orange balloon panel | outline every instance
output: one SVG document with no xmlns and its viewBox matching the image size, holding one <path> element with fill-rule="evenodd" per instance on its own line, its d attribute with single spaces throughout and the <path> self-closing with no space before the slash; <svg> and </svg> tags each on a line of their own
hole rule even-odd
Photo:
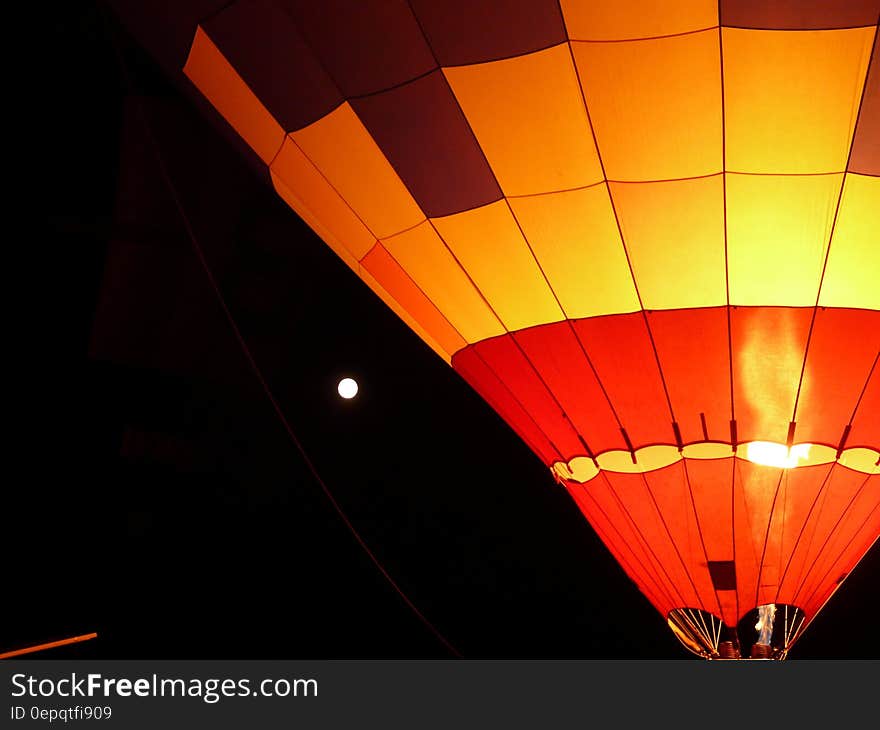
<svg viewBox="0 0 880 730">
<path fill-rule="evenodd" d="M 566 43 L 529 55 L 482 64 L 449 68 L 444 72 L 505 194 L 510 196 L 580 187 L 602 181 L 603 175 L 568 45 Z"/>
<path fill-rule="evenodd" d="M 722 169 L 722 87 L 718 31 L 710 30 L 691 34 L 648 40 L 600 43 L 571 43 L 586 101 L 595 130 L 607 177 L 611 180 L 640 181 L 683 178 L 716 173 Z"/>
<path fill-rule="evenodd" d="M 840 582 L 859 560 L 866 541 L 876 537 L 880 522 L 875 493 L 880 486 L 880 474 L 869 475 L 835 464 L 804 466 L 789 470 L 753 464 L 743 459 L 730 457 L 721 459 L 683 459 L 671 465 L 641 475 L 603 472 L 588 483 L 566 482 L 566 486 L 588 519 L 602 529 L 613 552 L 623 557 L 631 577 L 664 615 L 679 607 L 698 608 L 718 616 L 729 626 L 735 626 L 747 612 L 765 603 L 797 605 L 808 615 L 815 614 Z M 726 572 L 715 567 L 730 564 Z"/>
<path fill-rule="evenodd" d="M 505 332 L 503 325 L 437 232 L 432 222 L 427 221 L 409 230 L 382 241 L 383 245 L 426 296 L 430 299 L 468 343 L 474 343 Z"/>
<path fill-rule="evenodd" d="M 722 29 L 724 72 L 726 167 L 731 171 L 766 173 L 816 173 L 841 172 L 846 168 L 876 27 L 795 32 L 755 30 Z"/>
<path fill-rule="evenodd" d="M 196 29 L 184 72 L 269 167 L 276 190 L 358 275 L 487 400 L 567 488 L 603 541 L 689 649 L 707 657 L 734 656 L 757 623 L 765 650 L 780 659 L 880 533 L 880 165 L 878 3 L 873 0 L 827 3 L 679 0 L 675 2 L 424 0 L 400 3 L 312 4 L 231 3 Z"/>
</svg>

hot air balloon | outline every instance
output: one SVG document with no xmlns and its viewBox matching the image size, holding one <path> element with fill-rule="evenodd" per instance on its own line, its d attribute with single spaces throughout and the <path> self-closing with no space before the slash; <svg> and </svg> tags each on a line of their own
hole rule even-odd
<svg viewBox="0 0 880 730">
<path fill-rule="evenodd" d="M 546 465 L 620 564 L 687 649 L 704 658 L 783 658 L 880 534 L 880 63 L 877 1 L 605 0 L 327 0 L 239 0 L 191 9 L 184 74 L 261 160 L 277 193 L 416 333 L 478 391 Z"/>
</svg>

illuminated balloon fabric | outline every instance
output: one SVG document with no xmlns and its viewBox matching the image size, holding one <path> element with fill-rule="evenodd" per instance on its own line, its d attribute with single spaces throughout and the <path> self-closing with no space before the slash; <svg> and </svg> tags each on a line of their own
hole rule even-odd
<svg viewBox="0 0 880 730">
<path fill-rule="evenodd" d="M 611 552 L 688 648 L 705 657 L 752 655 L 782 657 L 880 533 L 880 54 L 876 37 L 880 3 L 872 2 L 597 2 L 291 2 L 266 0 L 231 4 L 198 26 L 184 72 L 265 162 L 278 194 L 434 349 L 486 398 L 563 483 Z"/>
</svg>

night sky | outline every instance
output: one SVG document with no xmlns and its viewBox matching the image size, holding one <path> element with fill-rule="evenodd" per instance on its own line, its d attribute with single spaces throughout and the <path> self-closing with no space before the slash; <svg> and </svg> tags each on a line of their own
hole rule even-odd
<svg viewBox="0 0 880 730">
<path fill-rule="evenodd" d="M 4 586 L 0 651 L 96 630 L 98 640 L 41 654 L 44 658 L 445 658 L 454 656 L 387 582 L 337 513 L 299 448 L 387 573 L 440 634 L 467 658 L 547 658 L 692 659 L 600 542 L 567 494 L 523 443 L 459 376 L 416 337 L 280 200 L 232 133 L 185 82 L 163 71 L 104 8 L 89 3 L 57 3 L 44 12 L 19 69 L 35 103 L 24 105 L 23 131 L 11 142 L 15 184 L 8 210 L 25 225 L 7 229 L 6 247 L 31 254 L 10 314 L 23 336 L 6 351 L 21 372 L 8 382 L 12 435 L 0 505 Z M 876 545 L 792 650 L 791 658 L 879 658 L 880 556 Z M 340 401 L 334 387 L 344 374 L 358 378 L 362 392 L 352 402 Z M 186 229 L 191 230 L 223 298 L 218 297 Z M 16 268 L 7 268 L 7 279 L 18 285 Z"/>
</svg>

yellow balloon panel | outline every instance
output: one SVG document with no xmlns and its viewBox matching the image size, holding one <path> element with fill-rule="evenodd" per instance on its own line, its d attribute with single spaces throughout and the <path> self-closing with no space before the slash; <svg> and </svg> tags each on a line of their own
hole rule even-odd
<svg viewBox="0 0 880 730">
<path fill-rule="evenodd" d="M 722 170 L 721 80 L 718 31 L 709 31 L 661 39 L 612 43 L 571 43 L 608 180 L 631 181 L 674 179 L 716 173 Z"/>
<path fill-rule="evenodd" d="M 816 303 L 823 264 L 830 237 L 834 211 L 843 178 L 842 174 L 802 176 L 770 176 L 727 174 L 728 267 L 731 305 L 745 305 L 812 306 Z"/>
<path fill-rule="evenodd" d="M 602 184 L 581 190 L 512 199 L 510 203 L 518 222 L 560 302 L 568 318 L 575 318 L 634 311 L 640 308 L 623 246 L 620 238 L 606 185 Z"/>
<path fill-rule="evenodd" d="M 444 72 L 505 194 L 518 195 L 575 188 L 601 181 L 603 176 L 568 45 L 565 43 L 546 50 L 510 59 L 475 65 L 446 68 Z"/>
<path fill-rule="evenodd" d="M 187 61 L 183 69 L 184 73 L 227 121 L 253 149 L 265 163 L 269 164 L 281 146 L 285 136 L 285 131 L 264 106 L 203 30 L 199 27 L 196 31 Z"/>
<path fill-rule="evenodd" d="M 400 178 L 347 102 L 326 116 L 290 136 L 358 215 L 376 238 L 386 237 L 411 227 L 424 220 L 425 216 Z"/>
<path fill-rule="evenodd" d="M 335 242 L 327 241 L 340 254 L 340 248 L 359 261 L 376 243 L 376 239 L 357 216 L 294 142 L 288 137 L 270 167 L 273 184 L 284 200 L 307 220 L 325 241 L 328 234 Z"/>
<path fill-rule="evenodd" d="M 508 330 L 514 330 L 563 319 L 563 314 L 512 215 L 506 201 L 502 201 L 454 215 L 432 220 L 438 232 Z"/>
<path fill-rule="evenodd" d="M 836 223 L 819 303 L 823 306 L 850 307 L 880 310 L 880 178 L 847 173 L 840 209 Z"/>
<path fill-rule="evenodd" d="M 371 290 L 381 298 L 383 302 L 399 316 L 401 320 L 405 323 L 437 354 L 446 362 L 451 364 L 451 358 L 453 353 L 448 351 L 412 317 L 408 310 L 397 301 L 369 271 L 361 267 L 358 274 Z"/>
<path fill-rule="evenodd" d="M 561 0 L 561 6 L 569 37 L 573 40 L 621 40 L 654 37 L 689 32 L 718 25 L 718 0 L 684 0 L 673 3 L 654 0 L 631 0 L 624 2 L 617 0 L 592 0 L 588 3 L 581 0 Z"/>
<path fill-rule="evenodd" d="M 823 31 L 778 31 L 723 28 L 726 164 L 728 171 L 764 173 L 816 173 L 841 172 L 845 169 L 873 40 L 875 27 Z"/>
<path fill-rule="evenodd" d="M 474 343 L 504 333 L 503 327 L 440 238 L 431 223 L 426 221 L 415 228 L 382 241 L 383 245 L 425 294 L 437 307 L 468 343 Z"/>
<path fill-rule="evenodd" d="M 454 354 L 466 344 L 461 336 L 438 309 L 381 244 L 377 244 L 361 261 L 362 268 L 370 273 L 375 279 L 400 305 L 440 347 L 448 355 Z"/>
<path fill-rule="evenodd" d="M 642 302 L 647 309 L 667 309 L 726 305 L 723 178 L 719 175 L 688 180 L 646 183 L 611 183 L 611 191 Z"/>
</svg>

